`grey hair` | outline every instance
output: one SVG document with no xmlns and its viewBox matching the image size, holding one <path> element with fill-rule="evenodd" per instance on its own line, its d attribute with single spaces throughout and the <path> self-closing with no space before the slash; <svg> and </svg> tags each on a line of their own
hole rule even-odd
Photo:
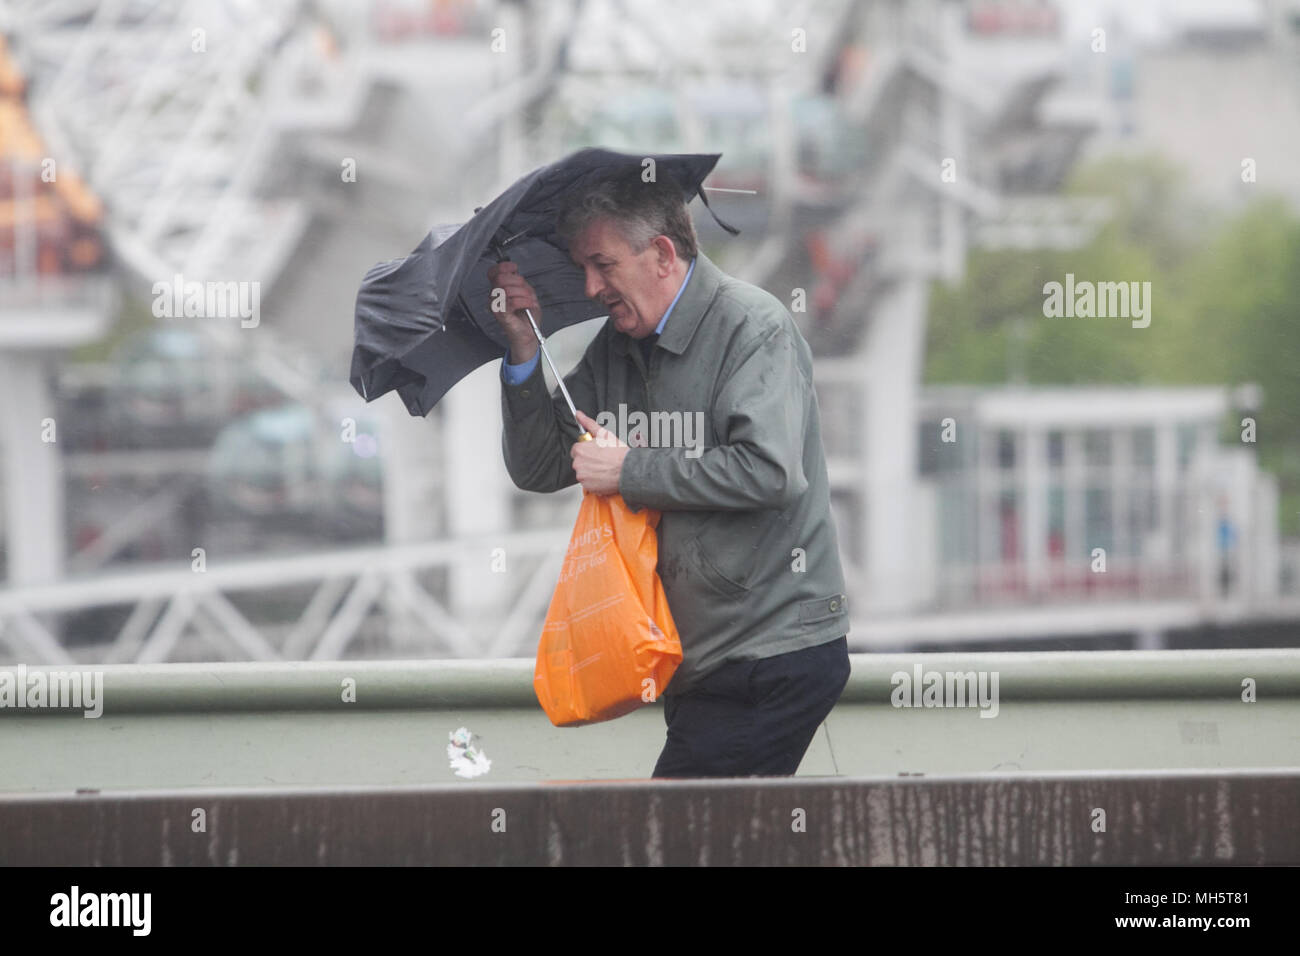
<svg viewBox="0 0 1300 956">
<path fill-rule="evenodd" d="M 566 244 L 571 244 L 578 235 L 596 220 L 607 219 L 613 223 L 635 253 L 642 253 L 656 236 L 665 235 L 672 241 L 677 255 L 684 259 L 694 258 L 698 251 L 698 238 L 680 186 L 663 172 L 653 181 L 643 182 L 639 167 L 627 173 L 601 180 L 576 196 L 561 212 L 557 221 L 557 231 Z"/>
</svg>

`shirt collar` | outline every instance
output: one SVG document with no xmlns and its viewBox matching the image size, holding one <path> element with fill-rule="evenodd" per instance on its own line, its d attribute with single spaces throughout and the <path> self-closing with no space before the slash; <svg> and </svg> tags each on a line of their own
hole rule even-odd
<svg viewBox="0 0 1300 956">
<path fill-rule="evenodd" d="M 672 312 L 686 287 L 690 279 L 697 259 L 693 257 L 690 266 L 676 295 L 661 319 L 655 331 L 656 335 L 662 334 L 665 325 L 669 316 Z"/>
</svg>

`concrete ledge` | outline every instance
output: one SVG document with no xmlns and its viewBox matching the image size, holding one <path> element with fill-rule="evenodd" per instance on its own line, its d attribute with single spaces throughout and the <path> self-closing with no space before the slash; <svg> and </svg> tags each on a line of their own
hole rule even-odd
<svg viewBox="0 0 1300 956">
<path fill-rule="evenodd" d="M 1235 771 L 1212 774 L 1156 773 L 954 777 L 918 779 L 754 779 L 681 782 L 620 782 L 503 786 L 226 790 L 0 797 L 0 863 L 17 865 L 1050 865 L 1299 864 L 1300 842 L 1294 811 L 1300 804 L 1300 772 Z M 192 829 L 201 809 L 204 831 Z"/>
</svg>

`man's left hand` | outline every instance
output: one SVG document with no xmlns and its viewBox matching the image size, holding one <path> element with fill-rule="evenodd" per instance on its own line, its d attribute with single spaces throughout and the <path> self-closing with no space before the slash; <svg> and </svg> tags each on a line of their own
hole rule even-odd
<svg viewBox="0 0 1300 956">
<path fill-rule="evenodd" d="M 579 441 L 574 443 L 570 453 L 575 474 L 584 491 L 602 495 L 618 494 L 622 463 L 630 448 L 583 412 L 578 410 L 577 421 L 593 437 L 594 441 Z"/>
</svg>

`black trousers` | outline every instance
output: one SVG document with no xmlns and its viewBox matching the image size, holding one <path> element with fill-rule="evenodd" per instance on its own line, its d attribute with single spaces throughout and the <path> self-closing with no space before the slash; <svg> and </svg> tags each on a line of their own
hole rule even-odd
<svg viewBox="0 0 1300 956">
<path fill-rule="evenodd" d="M 682 695 L 664 694 L 667 741 L 654 770 L 654 778 L 794 775 L 814 735 L 844 690 L 850 671 L 846 636 L 828 643 L 759 660 L 728 663 L 707 675 L 700 684 Z"/>
</svg>

